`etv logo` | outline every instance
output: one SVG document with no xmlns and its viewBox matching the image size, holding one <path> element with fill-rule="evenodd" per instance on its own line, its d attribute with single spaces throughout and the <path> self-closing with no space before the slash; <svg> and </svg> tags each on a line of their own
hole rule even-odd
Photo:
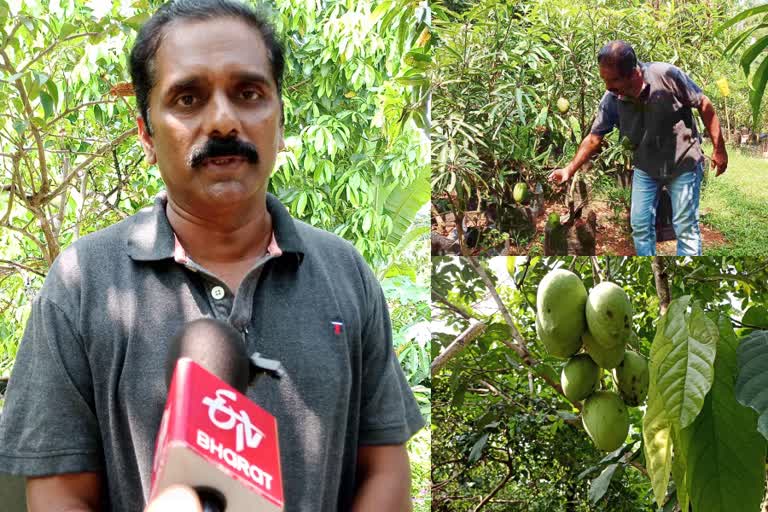
<svg viewBox="0 0 768 512">
<path fill-rule="evenodd" d="M 236 427 L 236 448 L 237 452 L 241 452 L 246 445 L 250 448 L 257 448 L 264 437 L 264 433 L 252 424 L 248 415 L 244 410 L 240 410 L 239 414 L 231 407 L 227 403 L 226 398 L 234 402 L 237 400 L 237 396 L 234 392 L 223 389 L 216 390 L 216 398 L 204 397 L 201 403 L 209 407 L 209 418 L 214 425 L 223 430 L 230 430 Z M 224 415 L 224 419 L 220 421 L 217 414 L 220 412 Z"/>
</svg>

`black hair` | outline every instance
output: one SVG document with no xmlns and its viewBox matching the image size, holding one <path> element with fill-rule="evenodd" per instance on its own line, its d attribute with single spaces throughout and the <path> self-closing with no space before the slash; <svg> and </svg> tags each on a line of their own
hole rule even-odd
<svg viewBox="0 0 768 512">
<path fill-rule="evenodd" d="M 626 78 L 630 76 L 632 72 L 638 65 L 638 60 L 634 50 L 631 45 L 624 41 L 620 40 L 616 40 L 608 43 L 599 51 L 597 58 L 599 65 L 606 65 L 615 67 L 622 78 Z"/>
<path fill-rule="evenodd" d="M 198 21 L 229 17 L 242 20 L 257 30 L 265 43 L 273 77 L 277 87 L 278 96 L 281 97 L 284 66 L 284 49 L 272 25 L 253 8 L 236 0 L 171 0 L 161 6 L 141 28 L 130 54 L 129 67 L 138 108 L 151 136 L 151 129 L 148 114 L 149 95 L 156 82 L 154 60 L 165 33 L 166 27 L 176 20 L 193 20 Z"/>
</svg>

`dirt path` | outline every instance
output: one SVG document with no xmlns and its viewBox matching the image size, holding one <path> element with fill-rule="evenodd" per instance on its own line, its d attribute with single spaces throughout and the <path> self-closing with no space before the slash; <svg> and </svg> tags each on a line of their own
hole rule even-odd
<svg viewBox="0 0 768 512">
<path fill-rule="evenodd" d="M 607 202 L 598 200 L 589 202 L 588 208 L 596 213 L 598 223 L 597 230 L 596 251 L 597 255 L 635 256 L 635 250 L 631 235 L 627 227 L 617 222 L 612 211 Z M 543 253 L 542 244 L 543 236 L 547 215 L 543 214 L 536 219 L 536 233 L 529 244 L 525 246 L 511 246 L 509 255 L 525 255 L 533 251 L 538 254 Z M 723 234 L 707 225 L 702 223 L 701 228 L 703 240 L 704 250 L 727 244 Z M 657 243 L 657 255 L 676 255 L 676 240 Z M 559 202 L 545 202 L 544 212 L 557 212 L 563 217 L 567 215 L 568 209 Z M 448 236 L 455 224 L 449 221 L 446 225 L 446 229 L 438 234 Z M 488 255 L 489 251 L 485 248 L 475 248 L 474 255 Z M 707 212 L 702 211 L 702 215 Z"/>
</svg>

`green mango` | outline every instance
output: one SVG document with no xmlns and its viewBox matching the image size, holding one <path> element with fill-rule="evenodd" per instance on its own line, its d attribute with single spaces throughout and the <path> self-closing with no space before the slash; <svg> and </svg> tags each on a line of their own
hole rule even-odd
<svg viewBox="0 0 768 512">
<path fill-rule="evenodd" d="M 633 310 L 632 305 L 625 291 L 615 283 L 604 281 L 596 286 L 590 291 L 586 305 L 586 318 L 589 331 L 597 343 L 606 348 L 612 348 L 620 345 L 625 346 L 632 331 L 632 324 Z"/>
<path fill-rule="evenodd" d="M 596 342 L 590 332 L 587 329 L 583 334 L 581 339 L 586 352 L 600 368 L 612 369 L 620 365 L 624 358 L 625 346 L 623 343 L 614 347 L 606 348 Z"/>
<path fill-rule="evenodd" d="M 608 452 L 616 450 L 624 444 L 629 430 L 629 417 L 627 407 L 617 393 L 606 391 L 596 391 L 586 399 L 582 412 L 582 419 L 583 425 L 589 436 L 598 449 Z"/>
<path fill-rule="evenodd" d="M 518 203 L 525 203 L 529 198 L 530 194 L 529 189 L 526 183 L 521 182 L 516 184 L 513 190 L 513 196 L 514 200 Z"/>
<path fill-rule="evenodd" d="M 564 269 L 555 269 L 547 274 L 540 282 L 537 291 L 537 307 L 536 328 L 538 336 L 549 353 L 555 357 L 568 358 L 580 350 L 581 346 L 581 336 L 586 327 L 584 312 L 585 305 L 587 298 L 587 292 L 581 280 L 576 274 Z"/>
<path fill-rule="evenodd" d="M 613 377 L 622 398 L 627 405 L 634 407 L 638 406 L 644 402 L 648 392 L 649 384 L 649 369 L 647 360 L 643 356 L 631 351 L 626 351 L 624 355 L 622 363 L 613 370 Z"/>
<path fill-rule="evenodd" d="M 581 401 L 589 396 L 596 390 L 600 380 L 601 370 L 595 362 L 586 353 L 580 353 L 570 358 L 561 371 L 561 386 L 566 397 L 573 402 Z"/>
</svg>

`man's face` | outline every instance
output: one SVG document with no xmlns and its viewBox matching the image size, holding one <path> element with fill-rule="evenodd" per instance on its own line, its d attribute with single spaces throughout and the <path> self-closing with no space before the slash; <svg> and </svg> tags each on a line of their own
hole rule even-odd
<svg viewBox="0 0 768 512">
<path fill-rule="evenodd" d="M 283 144 L 280 100 L 263 39 L 257 30 L 238 19 L 221 18 L 215 20 L 174 22 L 165 28 L 164 36 L 154 60 L 155 84 L 149 98 L 149 118 L 153 136 L 148 135 L 143 120 L 139 118 L 139 134 L 149 162 L 157 164 L 170 196 L 176 203 L 202 214 L 207 208 L 234 205 L 264 194 L 279 151 Z M 231 143 L 215 147 L 212 143 L 222 141 Z"/>
<path fill-rule="evenodd" d="M 642 89 L 643 83 L 642 75 L 637 67 L 633 70 L 629 77 L 622 77 L 617 68 L 612 65 L 599 65 L 599 71 L 600 75 L 604 82 L 608 91 L 624 96 L 633 97 L 637 97 Z"/>
</svg>

